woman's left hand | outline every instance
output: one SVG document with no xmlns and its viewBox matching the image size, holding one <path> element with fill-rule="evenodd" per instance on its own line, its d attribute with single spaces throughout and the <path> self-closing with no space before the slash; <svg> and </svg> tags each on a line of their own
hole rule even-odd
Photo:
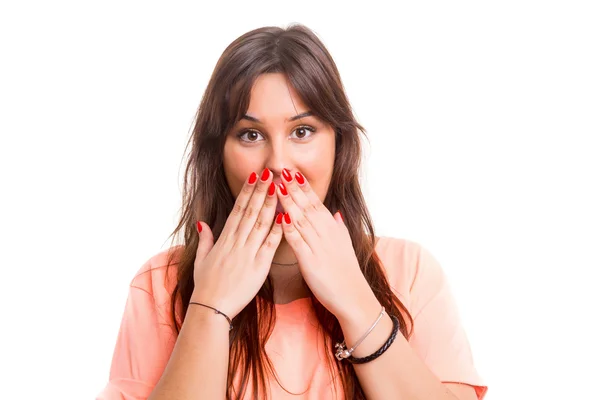
<svg viewBox="0 0 600 400">
<path fill-rule="evenodd" d="M 299 268 L 306 283 L 319 301 L 340 320 L 348 318 L 366 305 L 377 301 L 374 294 L 360 269 L 348 230 L 338 210 L 333 216 L 313 190 L 304 176 L 297 172 L 294 179 L 287 170 L 283 174 L 284 182 L 280 183 L 277 191 L 279 200 L 289 217 L 282 222 L 285 239 L 293 250 L 299 263 Z"/>
</svg>

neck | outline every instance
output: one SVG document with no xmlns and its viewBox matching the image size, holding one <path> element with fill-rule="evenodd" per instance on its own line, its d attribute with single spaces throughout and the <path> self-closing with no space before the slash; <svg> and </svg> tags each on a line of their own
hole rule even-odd
<svg viewBox="0 0 600 400">
<path fill-rule="evenodd" d="M 278 265 L 272 264 L 269 275 L 273 284 L 274 290 L 273 294 L 275 303 L 280 304 L 288 303 L 299 298 L 309 297 L 310 293 L 303 279 L 298 265 Z M 283 237 L 274 255 L 273 261 L 278 263 L 289 264 L 298 262 L 292 249 Z"/>
</svg>

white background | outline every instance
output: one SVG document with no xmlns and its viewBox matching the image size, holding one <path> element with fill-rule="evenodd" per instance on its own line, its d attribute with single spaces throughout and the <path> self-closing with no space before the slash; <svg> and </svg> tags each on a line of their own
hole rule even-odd
<svg viewBox="0 0 600 400">
<path fill-rule="evenodd" d="M 387 6 L 370 1 L 358 6 L 326 2 L 244 2 L 207 5 L 203 2 L 11 2 L 0 5 L 0 146 L 1 200 L 0 214 L 2 335 L 1 339 L 2 399 L 92 399 L 107 382 L 109 367 L 130 280 L 144 262 L 169 244 L 180 204 L 180 179 L 183 175 L 182 157 L 194 114 L 217 59 L 228 44 L 244 32 L 262 26 L 301 22 L 315 31 L 333 54 L 359 122 L 366 127 L 371 141 L 365 152 L 364 190 L 379 235 L 404 237 L 421 243 L 437 257 L 450 278 L 479 371 L 490 388 L 486 400 L 599 398 L 598 269 L 600 265 L 600 144 L 600 15 L 594 4 L 575 1 L 425 2 Z"/>
</svg>

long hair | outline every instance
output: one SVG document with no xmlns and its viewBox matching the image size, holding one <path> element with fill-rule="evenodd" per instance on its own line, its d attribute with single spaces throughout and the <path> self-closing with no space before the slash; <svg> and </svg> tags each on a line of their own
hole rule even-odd
<svg viewBox="0 0 600 400">
<path fill-rule="evenodd" d="M 345 220 L 361 270 L 377 298 L 388 313 L 399 318 L 401 332 L 407 339 L 412 332 L 413 321 L 407 309 L 393 293 L 380 260 L 375 252 L 375 231 L 359 185 L 359 171 L 361 160 L 360 132 L 366 136 L 365 129 L 355 120 L 338 71 L 333 59 L 315 33 L 303 25 L 294 24 L 285 29 L 277 27 L 264 27 L 245 33 L 229 45 L 219 59 L 205 91 L 195 117 L 192 134 L 186 147 L 191 146 L 184 177 L 180 221 L 170 237 L 183 233 L 184 244 L 177 246 L 180 251 L 177 267 L 177 282 L 172 294 L 171 308 L 173 327 L 179 333 L 194 288 L 193 269 L 199 239 L 195 226 L 197 220 L 203 220 L 210 226 L 217 241 L 235 201 L 226 181 L 223 164 L 223 152 L 226 135 L 247 111 L 252 85 L 258 76 L 265 73 L 283 73 L 300 98 L 315 115 L 335 129 L 335 159 L 330 185 L 323 204 L 333 213 L 340 210 L 343 216 L 353 216 Z M 265 351 L 265 345 L 274 327 L 275 317 L 272 282 L 268 277 L 257 295 L 233 320 L 233 330 L 229 332 L 230 354 L 227 384 L 227 399 L 241 399 L 248 386 L 252 387 L 252 398 L 267 397 L 269 377 L 279 380 Z M 338 320 L 311 294 L 312 303 L 319 323 L 332 380 L 339 379 L 346 399 L 364 399 L 365 395 L 352 366 L 335 358 L 332 344 L 343 340 L 343 334 Z M 173 252 L 168 263 L 175 257 Z"/>
</svg>

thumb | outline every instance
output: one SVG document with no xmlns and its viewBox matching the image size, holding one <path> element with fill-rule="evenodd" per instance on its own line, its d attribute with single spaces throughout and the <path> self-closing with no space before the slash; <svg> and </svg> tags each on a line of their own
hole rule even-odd
<svg viewBox="0 0 600 400">
<path fill-rule="evenodd" d="M 337 222 L 343 225 L 345 225 L 343 218 L 340 211 L 339 210 L 334 214 L 334 218 L 336 221 Z"/>
<path fill-rule="evenodd" d="M 199 235 L 199 241 L 196 255 L 196 259 L 203 260 L 210 251 L 214 245 L 214 238 L 212 232 L 210 228 L 207 224 L 200 221 L 197 221 L 196 227 Z"/>
</svg>

